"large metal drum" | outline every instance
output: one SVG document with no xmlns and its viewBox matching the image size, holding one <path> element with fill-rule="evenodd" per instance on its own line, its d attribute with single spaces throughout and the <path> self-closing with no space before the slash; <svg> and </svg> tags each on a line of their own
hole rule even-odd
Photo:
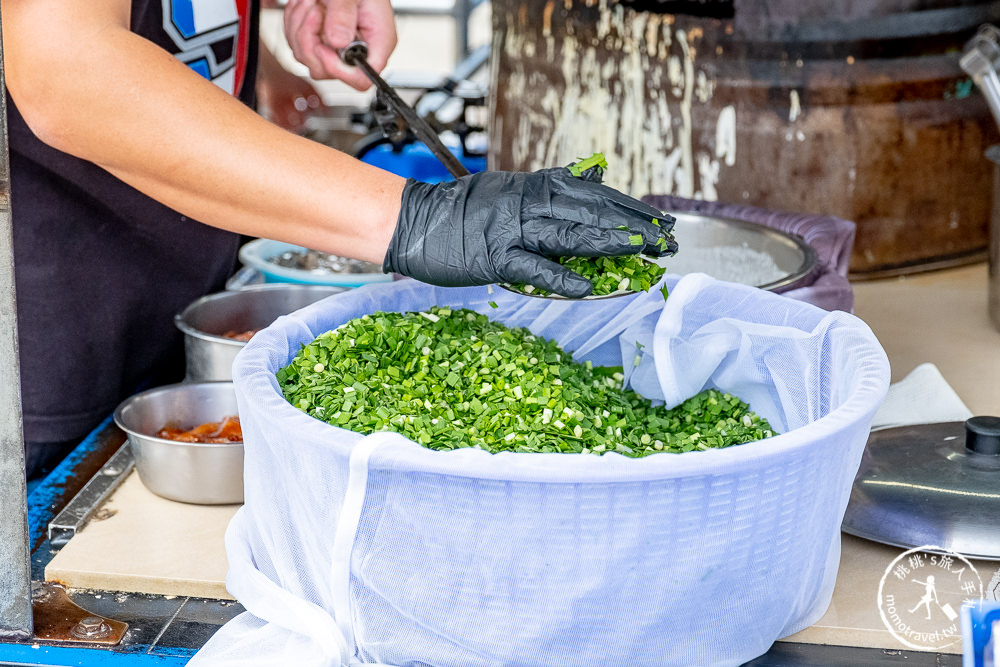
<svg viewBox="0 0 1000 667">
<path fill-rule="evenodd" d="M 962 0 L 884 0 L 858 3 L 847 0 L 634 0 L 628 6 L 605 0 L 494 0 L 492 89 L 495 93 L 489 144 L 491 169 L 533 169 L 566 163 L 597 150 L 605 152 L 610 166 L 606 182 L 636 195 L 664 194 L 797 212 L 835 215 L 858 223 L 851 265 L 852 277 L 878 277 L 985 258 L 991 200 L 991 165 L 982 155 L 999 137 L 984 100 L 958 65 L 964 44 L 982 23 L 1000 21 L 1000 3 Z"/>
</svg>

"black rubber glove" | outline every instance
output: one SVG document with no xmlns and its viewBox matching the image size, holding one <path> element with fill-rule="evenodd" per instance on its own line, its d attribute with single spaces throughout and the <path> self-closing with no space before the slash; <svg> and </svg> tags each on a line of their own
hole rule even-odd
<svg viewBox="0 0 1000 667">
<path fill-rule="evenodd" d="M 403 274 L 434 285 L 461 286 L 523 282 L 576 299 L 592 292 L 591 282 L 549 258 L 564 256 L 588 257 L 645 253 L 656 257 L 675 253 L 678 247 L 670 233 L 675 219 L 639 201 L 606 186 L 576 178 L 564 167 L 531 172 L 481 172 L 449 182 L 430 184 L 409 180 L 404 188 L 399 219 L 383 263 L 383 271 Z M 641 235 L 643 243 L 635 245 L 630 237 Z"/>
</svg>

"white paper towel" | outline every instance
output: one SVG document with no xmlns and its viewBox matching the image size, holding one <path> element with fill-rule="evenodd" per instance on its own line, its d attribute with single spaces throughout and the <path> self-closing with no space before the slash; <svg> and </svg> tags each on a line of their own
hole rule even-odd
<svg viewBox="0 0 1000 667">
<path fill-rule="evenodd" d="M 907 425 L 962 421 L 972 417 L 972 413 L 944 378 L 937 367 L 931 363 L 924 363 L 918 366 L 900 381 L 890 385 L 885 400 L 873 419 L 872 430 L 876 430 Z"/>
</svg>

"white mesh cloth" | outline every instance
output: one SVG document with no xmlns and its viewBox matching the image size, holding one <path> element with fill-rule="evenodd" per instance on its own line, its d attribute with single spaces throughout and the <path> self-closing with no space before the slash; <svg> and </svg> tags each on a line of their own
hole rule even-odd
<svg viewBox="0 0 1000 667">
<path fill-rule="evenodd" d="M 830 601 L 839 560 L 840 524 L 873 416 L 889 385 L 888 359 L 867 325 L 851 315 L 821 308 L 759 290 L 691 274 L 673 286 L 666 304 L 658 291 L 622 299 L 570 302 L 520 297 L 495 288 L 440 289 L 410 281 L 368 287 L 337 295 L 287 316 L 254 337 L 233 365 L 246 448 L 246 501 L 227 530 L 228 589 L 248 610 L 222 628 L 195 657 L 190 665 L 402 666 L 415 667 L 738 665 L 767 651 L 772 642 L 818 621 Z M 321 423 L 290 406 L 279 391 L 274 373 L 318 334 L 367 312 L 424 309 L 433 305 L 466 307 L 557 340 L 578 359 L 633 369 L 630 380 L 643 394 L 674 404 L 709 386 L 738 394 L 782 433 L 767 440 L 725 449 L 631 459 L 619 455 L 491 454 L 477 450 L 434 452 L 392 433 L 363 436 Z"/>
</svg>

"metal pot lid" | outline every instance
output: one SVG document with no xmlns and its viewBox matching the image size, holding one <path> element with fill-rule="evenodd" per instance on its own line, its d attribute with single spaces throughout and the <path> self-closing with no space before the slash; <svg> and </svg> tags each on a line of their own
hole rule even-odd
<svg viewBox="0 0 1000 667">
<path fill-rule="evenodd" d="M 934 545 L 974 559 L 1000 560 L 1000 417 L 973 417 L 966 421 L 898 427 L 873 432 L 868 441 L 854 485 L 842 527 L 846 533 L 885 544 L 908 548 Z"/>
<path fill-rule="evenodd" d="M 669 211 L 676 220 L 672 233 L 678 242 L 679 252 L 673 256 L 654 260 L 672 274 L 704 273 L 720 280 L 744 284 L 772 291 L 783 291 L 808 284 L 817 265 L 817 252 L 802 237 L 760 224 L 737 219 L 694 213 Z"/>
</svg>

